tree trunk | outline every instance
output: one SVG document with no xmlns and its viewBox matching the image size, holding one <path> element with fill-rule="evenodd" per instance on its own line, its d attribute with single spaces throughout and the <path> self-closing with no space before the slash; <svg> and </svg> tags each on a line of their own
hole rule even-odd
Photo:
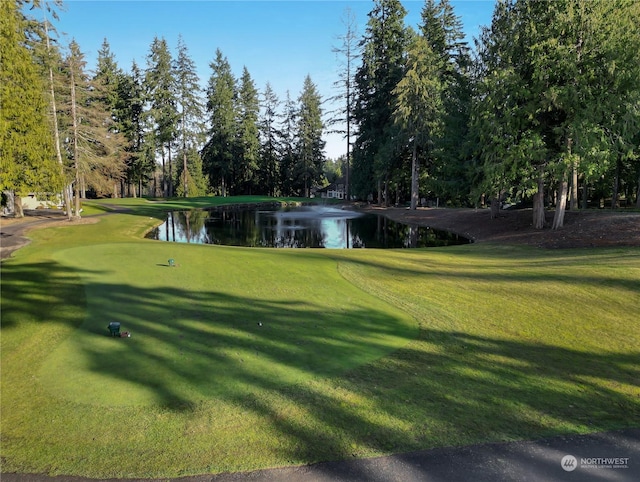
<svg viewBox="0 0 640 482">
<path fill-rule="evenodd" d="M 586 210 L 588 206 L 588 188 L 586 176 L 585 177 L 583 181 L 582 196 L 582 210 Z"/>
<path fill-rule="evenodd" d="M 16 218 L 22 218 L 24 217 L 24 213 L 22 204 L 22 200 L 20 194 L 17 192 L 12 192 L 12 196 L 14 216 Z"/>
<path fill-rule="evenodd" d="M 380 206 L 383 206 L 383 195 L 382 180 L 378 180 L 377 186 L 378 194 L 377 204 Z"/>
<path fill-rule="evenodd" d="M 347 150 L 345 170 L 346 171 L 345 176 L 345 192 L 346 200 L 349 201 L 351 200 L 350 187 L 350 127 L 348 113 L 347 120 Z"/>
<path fill-rule="evenodd" d="M 640 208 L 640 177 L 639 175 L 638 182 L 636 197 L 636 207 L 639 208 Z"/>
<path fill-rule="evenodd" d="M 51 60 L 48 58 L 49 66 L 49 85 L 51 100 L 52 115 L 53 119 L 54 141 L 56 155 L 60 168 L 64 183 L 66 180 L 66 176 L 64 170 L 64 164 L 61 151 L 60 142 L 60 137 L 58 128 L 57 111 L 55 96 L 53 70 L 50 64 Z M 72 216 L 71 209 L 71 202 L 66 185 L 63 189 L 63 197 L 67 218 L 70 220 Z M 45 17 L 44 27 L 45 25 L 45 34 L 47 54 L 50 54 L 50 44 L 48 32 L 48 22 Z"/>
<path fill-rule="evenodd" d="M 384 183 L 383 184 L 383 191 L 384 207 L 389 207 L 389 184 L 388 179 L 385 179 Z"/>
<path fill-rule="evenodd" d="M 80 201 L 81 197 L 80 190 L 80 184 L 78 179 L 76 179 L 75 194 L 75 202 L 74 217 L 76 218 L 80 218 L 81 216 L 81 205 Z"/>
<path fill-rule="evenodd" d="M 491 219 L 496 219 L 499 215 L 500 207 L 500 203 L 499 196 L 491 199 L 490 203 L 490 207 Z"/>
<path fill-rule="evenodd" d="M 416 210 L 418 202 L 419 196 L 419 161 L 417 155 L 417 146 L 415 138 L 413 143 L 412 162 L 412 169 L 411 192 L 411 201 L 410 210 Z"/>
<path fill-rule="evenodd" d="M 535 229 L 543 229 L 545 223 L 544 200 L 544 182 L 541 176 L 538 179 L 538 191 L 534 194 L 533 199 L 533 225 Z"/>
<path fill-rule="evenodd" d="M 577 161 L 572 162 L 572 172 L 571 187 L 570 206 L 570 210 L 579 210 L 578 199 L 578 170 Z"/>
<path fill-rule="evenodd" d="M 553 221 L 552 228 L 555 230 L 563 227 L 563 224 L 566 207 L 568 188 L 568 183 L 566 170 L 562 176 L 557 195 L 557 199 L 556 208 Z"/>
<path fill-rule="evenodd" d="M 166 197 L 167 195 L 166 173 L 165 158 L 164 146 L 162 146 L 161 149 L 162 153 L 161 157 L 162 161 L 162 197 Z"/>
<path fill-rule="evenodd" d="M 79 136 L 78 127 L 78 118 L 77 111 L 75 82 L 74 67 L 70 68 L 71 106 L 73 141 L 73 152 L 75 176 L 75 202 L 74 217 L 80 217 L 80 183 L 79 160 L 79 151 L 78 140 Z"/>
<path fill-rule="evenodd" d="M 612 193 L 611 208 L 612 210 L 617 208 L 618 197 L 619 185 L 620 163 L 620 159 L 618 155 L 618 159 L 616 161 L 616 167 L 615 172 L 612 189 Z"/>
<path fill-rule="evenodd" d="M 183 144 L 183 181 L 184 197 L 189 197 L 188 186 L 188 177 L 187 162 L 186 145 Z"/>
<path fill-rule="evenodd" d="M 169 142 L 168 145 L 168 163 L 169 165 L 168 194 L 170 198 L 173 197 L 173 180 L 172 163 L 171 150 L 171 146 Z"/>
</svg>

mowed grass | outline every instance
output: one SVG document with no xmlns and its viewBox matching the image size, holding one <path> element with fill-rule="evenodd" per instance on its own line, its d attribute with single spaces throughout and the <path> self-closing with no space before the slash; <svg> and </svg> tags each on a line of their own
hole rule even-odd
<svg viewBox="0 0 640 482">
<path fill-rule="evenodd" d="M 96 224 L 32 231 L 33 243 L 2 263 L 2 470 L 101 477 L 163 477 L 253 469 L 491 441 L 527 439 L 562 433 L 582 433 L 640 425 L 640 249 L 549 251 L 505 246 L 479 245 L 419 250 L 276 250 L 169 244 L 141 239 L 144 232 L 157 220 L 148 218 L 151 211 L 141 200 L 130 203 L 133 213 L 105 216 Z M 132 338 L 111 339 L 105 329 L 109 321 L 120 321 Z"/>
</svg>

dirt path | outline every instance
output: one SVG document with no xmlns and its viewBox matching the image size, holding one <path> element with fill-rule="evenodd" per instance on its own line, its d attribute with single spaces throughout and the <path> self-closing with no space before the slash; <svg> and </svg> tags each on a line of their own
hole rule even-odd
<svg viewBox="0 0 640 482">
<path fill-rule="evenodd" d="M 420 208 L 415 210 L 399 208 L 382 208 L 366 206 L 361 210 L 382 214 L 393 220 L 450 231 L 470 238 L 477 242 L 494 242 L 535 246 L 545 248 L 571 248 L 627 246 L 640 246 L 640 212 L 613 211 L 608 210 L 566 211 L 564 227 L 555 231 L 548 228 L 537 230 L 532 227 L 532 213 L 530 209 L 502 211 L 497 218 L 491 219 L 489 210 Z M 551 224 L 553 213 L 547 214 L 547 225 Z"/>
</svg>

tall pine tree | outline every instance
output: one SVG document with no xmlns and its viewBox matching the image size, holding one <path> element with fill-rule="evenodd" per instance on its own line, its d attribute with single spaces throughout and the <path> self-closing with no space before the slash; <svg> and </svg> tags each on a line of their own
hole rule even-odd
<svg viewBox="0 0 640 482">
<path fill-rule="evenodd" d="M 2 1 L 0 5 L 0 106 L 0 190 L 14 193 L 14 207 L 16 216 L 23 216 L 20 196 L 32 192 L 49 193 L 56 192 L 62 188 L 61 173 L 55 159 L 50 128 L 48 123 L 47 112 L 48 105 L 44 96 L 45 87 L 31 53 L 26 44 L 26 24 L 14 1 Z"/>
<path fill-rule="evenodd" d="M 302 196 L 309 197 L 312 186 L 322 180 L 324 161 L 324 149 L 325 143 L 322 137 L 324 127 L 322 120 L 322 99 L 309 75 L 307 75 L 303 85 L 303 89 L 299 98 L 299 110 L 297 118 L 297 134 L 296 159 L 293 171 L 294 187 Z"/>
<path fill-rule="evenodd" d="M 379 203 L 384 196 L 387 202 L 389 197 L 383 194 L 391 173 L 399 160 L 394 137 L 393 108 L 395 101 L 393 91 L 403 75 L 404 61 L 404 54 L 406 50 L 406 33 L 404 22 L 406 11 L 399 0 L 376 0 L 374 7 L 370 13 L 365 35 L 362 44 L 363 53 L 362 64 L 356 74 L 357 103 L 354 107 L 354 119 L 358 126 L 358 134 L 355 142 L 353 164 L 353 188 L 360 197 L 369 196 L 377 187 Z"/>
<path fill-rule="evenodd" d="M 145 185 L 154 172 L 155 168 L 155 155 L 153 148 L 149 149 L 150 145 L 146 143 L 146 137 L 144 111 L 146 100 L 144 89 L 142 73 L 134 60 L 129 73 L 122 72 L 118 81 L 118 95 L 115 110 L 115 115 L 122 133 L 126 140 L 125 149 L 126 174 L 125 178 L 127 195 L 135 197 L 142 194 Z"/>
<path fill-rule="evenodd" d="M 276 196 L 279 191 L 279 177 L 280 158 L 279 133 L 277 128 L 279 99 L 269 83 L 267 83 L 263 94 L 261 114 L 259 123 L 260 137 L 260 151 L 258 163 L 257 182 L 259 189 L 256 193 Z"/>
<path fill-rule="evenodd" d="M 251 194 L 253 190 L 261 188 L 256 183 L 255 175 L 258 169 L 258 160 L 260 144 L 258 120 L 260 108 L 259 103 L 259 95 L 254 83 L 246 67 L 244 67 L 238 92 L 237 103 L 238 126 L 237 131 L 237 145 L 234 171 L 236 176 L 234 184 L 236 193 Z"/>
<path fill-rule="evenodd" d="M 86 70 L 86 62 L 78 44 L 72 39 L 65 61 L 66 80 L 68 87 L 66 105 L 68 114 L 66 136 L 69 140 L 68 149 L 75 173 L 74 189 L 75 195 L 75 216 L 80 216 L 80 200 L 86 187 L 93 189 L 99 195 L 107 195 L 118 196 L 120 184 L 125 172 L 124 139 L 115 124 L 112 108 L 109 104 L 109 95 L 105 93 L 102 83 L 92 81 Z"/>
<path fill-rule="evenodd" d="M 235 101 L 237 95 L 235 81 L 229 62 L 218 48 L 214 61 L 210 63 L 212 73 L 209 79 L 207 90 L 207 101 L 206 108 L 209 115 L 209 138 L 203 149 L 202 154 L 204 169 L 208 176 L 211 188 L 217 193 L 223 196 L 227 196 L 233 179 L 233 150 L 236 138 L 236 122 Z"/>
<path fill-rule="evenodd" d="M 288 196 L 294 194 L 294 170 L 297 157 L 296 151 L 298 110 L 295 101 L 292 99 L 289 91 L 287 91 L 283 107 L 282 125 L 279 132 L 280 134 L 280 167 L 279 171 L 280 177 L 280 187 L 282 195 Z"/>
<path fill-rule="evenodd" d="M 356 90 L 355 81 L 356 62 L 360 55 L 360 48 L 357 35 L 357 27 L 355 15 L 351 9 L 347 7 L 343 19 L 345 33 L 337 38 L 341 41 L 341 45 L 332 49 L 339 56 L 340 66 L 339 79 L 335 84 L 339 90 L 339 94 L 332 99 L 342 103 L 342 107 L 337 110 L 337 114 L 329 121 L 329 125 L 338 124 L 344 126 L 338 133 L 343 134 L 346 141 L 346 154 L 344 160 L 345 192 L 346 199 L 351 199 L 351 152 L 353 132 L 353 114 Z"/>
<path fill-rule="evenodd" d="M 201 148 L 205 135 L 205 127 L 202 121 L 204 114 L 204 107 L 201 100 L 201 90 L 195 64 L 189 55 L 188 48 L 180 35 L 178 42 L 177 55 L 174 66 L 176 85 L 176 98 L 179 117 L 180 156 L 181 160 L 178 176 L 179 191 L 182 196 L 189 197 L 192 193 L 203 194 L 202 189 L 205 185 L 202 172 L 201 163 L 196 161 L 198 165 L 192 165 L 196 158 L 193 154 Z M 190 181 L 195 182 L 192 190 Z"/>
<path fill-rule="evenodd" d="M 458 204 L 467 202 L 471 191 L 471 173 L 468 168 L 471 157 L 468 140 L 472 91 L 470 72 L 472 63 L 462 29 L 462 23 L 448 0 L 427 0 L 421 12 L 421 20 L 420 31 L 440 64 L 439 76 L 442 87 L 441 95 L 443 107 L 442 114 L 442 133 L 433 139 L 433 146 L 426 160 L 430 166 L 427 187 L 439 197 L 443 197 L 452 202 Z"/>
<path fill-rule="evenodd" d="M 544 227 L 544 183 L 557 186 L 553 229 L 563 227 L 564 211 L 569 197 L 569 178 L 576 188 L 580 171 L 584 172 L 583 179 L 617 170 L 619 160 L 633 152 L 633 138 L 638 126 L 637 103 L 639 88 L 637 78 L 640 62 L 638 57 L 640 38 L 636 25 L 640 19 L 638 3 L 622 0 L 615 2 L 575 0 L 554 2 L 508 2 L 497 4 L 491 29 L 484 32 L 479 46 L 482 71 L 474 117 L 474 125 L 488 187 L 498 190 L 521 183 L 524 193 L 534 193 L 534 227 Z"/>
<path fill-rule="evenodd" d="M 177 134 L 176 128 L 179 117 L 175 92 L 175 79 L 173 74 L 171 53 L 164 38 L 158 39 L 156 36 L 150 48 L 150 52 L 147 57 L 147 68 L 145 76 L 146 97 L 150 107 L 147 113 L 149 122 L 152 126 L 153 140 L 156 152 L 160 154 L 162 165 L 162 196 L 173 196 L 173 187 L 172 146 Z"/>
<path fill-rule="evenodd" d="M 434 52 L 425 38 L 416 34 L 411 41 L 407 56 L 407 64 L 404 75 L 392 93 L 396 96 L 396 108 L 394 112 L 394 118 L 400 129 L 401 135 L 406 138 L 411 150 L 411 209 L 416 209 L 419 199 L 420 157 L 423 152 L 429 153 L 433 151 L 434 141 L 441 133 L 443 114 L 443 108 L 442 95 L 443 91 L 442 72 L 444 67 L 442 59 Z"/>
</svg>

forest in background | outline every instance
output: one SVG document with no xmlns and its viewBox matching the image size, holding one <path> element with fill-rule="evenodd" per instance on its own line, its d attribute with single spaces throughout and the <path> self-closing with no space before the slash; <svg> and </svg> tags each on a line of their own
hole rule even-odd
<svg viewBox="0 0 640 482">
<path fill-rule="evenodd" d="M 259 92 L 246 66 L 238 78 L 219 49 L 210 64 L 211 74 L 204 89 L 184 40 L 180 39 L 173 52 L 162 36 L 152 40 L 144 66 L 120 67 L 105 38 L 94 69 L 88 69 L 81 47 L 73 40 L 67 45 L 58 45 L 54 28 L 59 2 L 15 0 L 0 3 L 1 189 L 19 194 L 62 192 L 68 216 L 79 215 L 82 197 L 152 196 L 157 197 L 256 194 L 310 197 L 314 189 L 343 178 L 348 198 L 415 207 L 426 202 L 455 206 L 514 203 L 532 206 L 535 227 L 543 228 L 545 209 L 555 208 L 554 229 L 562 226 L 565 209 L 640 204 L 640 31 L 640 3 L 628 0 L 497 1 L 490 26 L 484 27 L 472 50 L 465 42 L 461 22 L 449 0 L 425 0 L 418 29 L 405 26 L 406 10 L 399 0 L 373 0 L 363 36 L 356 35 L 354 19 L 345 11 L 345 30 L 336 51 L 341 61 L 336 73 L 338 111 L 325 112 L 323 98 L 309 76 L 298 96 L 279 99 L 269 84 Z M 331 130 L 344 132 L 346 155 L 339 159 L 325 159 L 323 134 Z"/>
</svg>

